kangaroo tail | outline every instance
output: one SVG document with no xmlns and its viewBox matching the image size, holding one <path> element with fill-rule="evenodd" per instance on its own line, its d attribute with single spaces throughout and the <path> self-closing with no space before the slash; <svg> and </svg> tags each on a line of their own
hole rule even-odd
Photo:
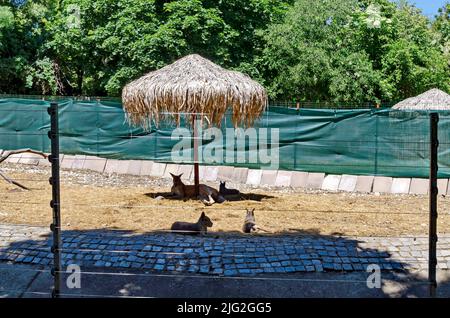
<svg viewBox="0 0 450 318">
<path fill-rule="evenodd" d="M 264 232 L 269 233 L 271 232 L 260 227 L 255 225 L 255 230 L 258 230 Z"/>
</svg>

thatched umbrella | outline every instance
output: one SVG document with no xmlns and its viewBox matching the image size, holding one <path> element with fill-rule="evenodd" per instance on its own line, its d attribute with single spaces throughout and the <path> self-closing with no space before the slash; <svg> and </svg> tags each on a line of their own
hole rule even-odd
<svg viewBox="0 0 450 318">
<path fill-rule="evenodd" d="M 231 107 L 232 113 L 232 120 L 235 127 L 239 125 L 251 126 L 264 110 L 268 102 L 267 94 L 263 86 L 256 82 L 246 75 L 235 71 L 229 71 L 198 55 L 194 54 L 182 58 L 158 70 L 149 73 L 125 86 L 122 92 L 122 99 L 127 118 L 131 124 L 137 125 L 148 129 L 153 121 L 156 126 L 163 118 L 171 120 L 179 124 L 181 114 L 189 115 L 193 121 L 198 116 L 206 117 L 211 124 L 219 126 L 227 110 Z M 196 126 L 194 124 L 194 159 L 195 183 L 198 194 L 199 175 L 198 170 L 198 146 Z"/>
<path fill-rule="evenodd" d="M 412 97 L 398 103 L 392 107 L 392 109 L 401 110 L 450 110 L 450 95 L 438 89 L 432 89 L 415 97 Z"/>
</svg>

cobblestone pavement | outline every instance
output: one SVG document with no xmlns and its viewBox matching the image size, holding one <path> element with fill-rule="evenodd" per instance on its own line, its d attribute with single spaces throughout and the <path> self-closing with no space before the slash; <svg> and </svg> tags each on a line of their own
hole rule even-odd
<svg viewBox="0 0 450 318">
<path fill-rule="evenodd" d="M 119 268 L 136 268 L 160 271 L 170 271 L 230 276 L 241 276 L 265 273 L 321 272 L 326 271 L 366 271 L 368 264 L 377 264 L 384 270 L 426 269 L 428 256 L 428 237 L 375 238 L 362 238 L 323 236 L 286 236 L 282 237 L 244 236 L 216 237 L 210 235 L 202 237 L 189 236 L 166 233 L 137 234 L 132 232 L 109 230 L 94 230 L 92 231 L 63 231 L 62 250 L 63 265 L 74 263 L 84 267 Z M 47 228 L 18 225 L 0 224 L 0 262 L 35 264 L 51 266 L 53 255 L 50 250 L 51 242 L 50 232 Z M 450 269 L 450 235 L 440 235 L 438 247 L 438 269 Z"/>
</svg>

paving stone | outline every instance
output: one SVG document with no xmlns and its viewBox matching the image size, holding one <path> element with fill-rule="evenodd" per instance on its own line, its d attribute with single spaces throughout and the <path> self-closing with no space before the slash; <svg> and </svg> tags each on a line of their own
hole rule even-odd
<svg viewBox="0 0 450 318">
<path fill-rule="evenodd" d="M 323 181 L 321 189 L 323 190 L 332 191 L 337 191 L 338 189 L 341 178 L 341 175 L 334 175 L 328 174 L 330 175 L 326 175 Z"/>
<path fill-rule="evenodd" d="M 392 185 L 393 179 L 394 178 L 389 177 L 377 176 L 374 178 L 373 187 L 373 192 L 376 193 L 390 193 Z"/>
<path fill-rule="evenodd" d="M 164 163 L 154 162 L 152 165 L 151 171 L 150 175 L 154 177 L 162 177 L 164 174 L 166 168 L 166 164 Z"/>
<path fill-rule="evenodd" d="M 107 159 L 94 156 L 86 156 L 86 159 L 84 163 L 83 169 L 96 171 L 102 173 L 104 171 L 106 164 Z"/>
<path fill-rule="evenodd" d="M 284 187 L 288 187 L 291 185 L 291 181 L 293 172 L 289 171 L 278 170 L 277 177 L 276 176 L 275 186 Z"/>
<path fill-rule="evenodd" d="M 372 176 L 358 176 L 357 179 L 355 191 L 358 192 L 364 193 L 368 193 L 372 192 L 374 177 Z"/>
<path fill-rule="evenodd" d="M 325 173 L 309 173 L 308 176 L 306 188 L 315 189 L 321 189 L 325 177 Z"/>
<path fill-rule="evenodd" d="M 278 171 L 276 170 L 261 170 L 260 182 L 258 183 L 261 185 L 267 185 L 271 186 L 275 185 L 276 180 Z"/>
<path fill-rule="evenodd" d="M 397 194 L 408 194 L 411 182 L 411 178 L 394 178 L 392 182 L 390 193 Z"/>
<path fill-rule="evenodd" d="M 260 185 L 262 174 L 262 170 L 258 170 L 250 169 L 249 168 L 246 183 L 246 184 L 255 186 Z"/>
<path fill-rule="evenodd" d="M 353 175 L 342 175 L 339 185 L 338 190 L 340 191 L 353 192 L 356 188 L 357 180 L 357 176 Z"/>
<path fill-rule="evenodd" d="M 410 188 L 410 194 L 428 194 L 429 185 L 429 181 L 428 179 L 416 178 L 412 178 Z"/>
<path fill-rule="evenodd" d="M 147 160 L 141 160 L 141 164 L 140 175 L 143 176 L 149 176 L 151 175 L 151 171 L 153 163 L 153 161 Z"/>
<path fill-rule="evenodd" d="M 126 174 L 133 175 L 141 175 L 142 161 L 138 160 L 129 160 L 129 161 Z"/>
<path fill-rule="evenodd" d="M 313 272 L 330 271 L 364 271 L 367 264 L 378 264 L 384 269 L 420 268 L 426 266 L 427 252 L 427 238 L 358 238 L 358 245 L 347 239 L 328 240 L 312 238 L 304 238 L 291 240 L 275 238 L 216 239 L 157 235 L 149 234 L 142 238 L 135 238 L 131 235 L 127 237 L 97 237 L 93 235 L 63 235 L 63 248 L 71 253 L 62 253 L 64 264 L 75 263 L 85 267 L 93 266 L 123 268 L 140 268 L 209 274 L 234 276 L 245 275 L 254 275 L 260 273 L 288 273 L 309 271 Z M 0 225 L 0 231 L 3 237 L 11 237 L 4 246 L 8 246 L 16 240 L 20 242 L 26 232 L 27 242 L 16 244 L 14 250 L 0 252 L 0 259 L 17 263 L 30 263 L 46 265 L 50 264 L 53 256 L 49 251 L 49 244 L 42 234 L 49 234 L 48 229 L 42 229 L 40 233 L 36 228 Z M 446 269 L 450 263 L 450 253 L 446 248 L 450 239 L 442 236 L 438 244 L 438 257 L 442 260 L 439 264 L 440 268 Z M 84 248 L 101 251 L 100 253 L 92 252 L 81 252 L 79 248 Z M 384 249 L 395 247 L 396 251 L 388 252 Z M 273 254 L 265 256 L 267 251 Z M 225 257 L 231 253 L 232 257 Z M 360 248 L 357 254 L 356 247 Z"/>
</svg>

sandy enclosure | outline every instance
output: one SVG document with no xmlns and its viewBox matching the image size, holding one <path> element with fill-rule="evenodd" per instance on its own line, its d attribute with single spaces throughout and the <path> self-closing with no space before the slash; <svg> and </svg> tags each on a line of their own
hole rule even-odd
<svg viewBox="0 0 450 318">
<path fill-rule="evenodd" d="M 138 232 L 149 232 L 169 229 L 173 221 L 196 221 L 203 210 L 215 224 L 209 231 L 225 234 L 238 234 L 241 230 L 245 214 L 245 208 L 256 208 L 255 212 L 257 223 L 272 234 L 306 234 L 370 236 L 428 235 L 428 196 L 362 194 L 314 192 L 306 192 L 301 190 L 273 188 L 252 188 L 230 184 L 229 187 L 238 187 L 245 195 L 246 200 L 227 202 L 207 207 L 195 200 L 183 201 L 164 199 L 155 199 L 159 192 L 170 192 L 171 180 L 119 175 L 110 175 L 78 170 L 61 170 L 62 225 L 64 230 L 99 229 L 109 228 L 130 230 Z M 2 172 L 31 188 L 31 192 L 23 190 L 0 180 L 0 223 L 10 223 L 48 226 L 52 221 L 52 213 L 48 203 L 51 198 L 51 188 L 49 184 L 50 168 L 33 167 L 10 164 L 2 164 Z M 439 233 L 450 233 L 450 199 L 440 196 L 438 203 L 439 212 L 438 229 Z M 218 187 L 218 182 L 209 185 Z"/>
</svg>

